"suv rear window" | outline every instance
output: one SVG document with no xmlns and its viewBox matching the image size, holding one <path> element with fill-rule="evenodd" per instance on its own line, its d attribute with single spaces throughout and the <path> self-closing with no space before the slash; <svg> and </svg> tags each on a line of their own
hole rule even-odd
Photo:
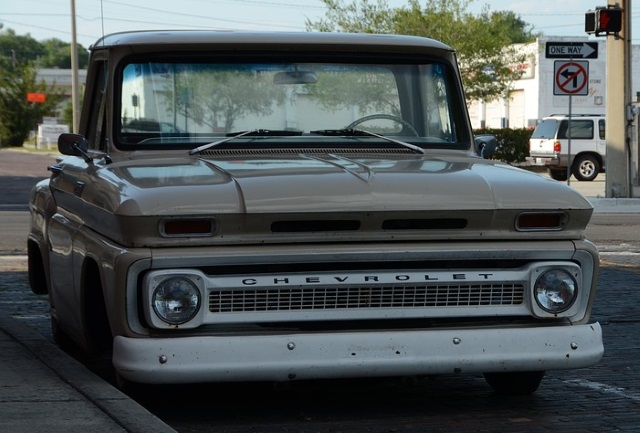
<svg viewBox="0 0 640 433">
<path fill-rule="evenodd" d="M 536 127 L 533 133 L 531 138 L 535 138 L 546 139 L 554 138 L 556 133 L 559 121 L 554 119 L 545 119 Z"/>
</svg>

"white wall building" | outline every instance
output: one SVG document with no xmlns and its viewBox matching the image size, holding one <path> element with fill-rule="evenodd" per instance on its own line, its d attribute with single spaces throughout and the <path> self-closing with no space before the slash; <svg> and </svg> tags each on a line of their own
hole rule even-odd
<svg viewBox="0 0 640 433">
<path fill-rule="evenodd" d="M 509 97 L 488 103 L 476 102 L 470 104 L 469 109 L 473 128 L 501 128 L 505 127 L 516 128 L 534 128 L 540 118 L 554 114 L 569 114 L 569 97 L 565 90 L 571 91 L 570 86 L 575 83 L 579 87 L 586 84 L 580 92 L 585 94 L 572 94 L 571 99 L 572 114 L 605 114 L 606 94 L 606 38 L 591 39 L 585 36 L 577 37 L 543 37 L 530 44 L 523 45 L 522 49 L 528 54 L 528 61 L 514 67 L 524 72 L 522 78 L 513 84 Z M 557 43 L 586 42 L 597 45 L 597 58 L 547 58 L 547 42 Z M 563 71 L 563 67 L 574 60 L 587 69 L 587 79 L 586 83 L 563 80 L 557 73 Z M 632 46 L 632 95 L 636 95 L 640 90 L 640 46 Z M 568 88 L 558 87 L 558 82 L 569 85 Z"/>
<path fill-rule="evenodd" d="M 48 85 L 53 85 L 64 90 L 66 96 L 71 96 L 72 78 L 72 69 L 43 68 L 38 70 L 36 80 L 38 81 L 43 80 Z M 78 72 L 78 78 L 81 86 L 84 86 L 87 74 L 87 69 L 80 69 Z"/>
</svg>

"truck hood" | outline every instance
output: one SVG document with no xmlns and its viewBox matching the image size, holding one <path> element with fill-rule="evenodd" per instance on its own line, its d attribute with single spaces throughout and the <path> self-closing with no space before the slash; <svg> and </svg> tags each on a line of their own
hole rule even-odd
<svg viewBox="0 0 640 433">
<path fill-rule="evenodd" d="M 405 154 L 380 157 L 328 154 L 295 154 L 284 157 L 238 157 L 195 158 L 183 157 L 137 160 L 121 160 L 105 165 L 88 165 L 78 158 L 62 162 L 62 171 L 51 179 L 51 189 L 57 204 L 93 230 L 123 246 L 162 246 L 349 241 L 447 240 L 582 239 L 593 209 L 587 200 L 565 184 L 500 163 L 452 153 L 438 152 L 436 156 Z M 517 228 L 520 216 L 554 212 L 559 219 L 556 226 L 530 230 Z M 199 226 L 206 220 L 204 232 L 190 233 L 191 227 Z M 182 229 L 169 233 L 166 227 L 177 222 Z"/>
<path fill-rule="evenodd" d="M 245 213 L 314 213 L 434 210 L 565 209 L 590 209 L 591 205 L 585 198 L 562 183 L 500 163 L 469 157 L 438 157 L 360 158 L 335 155 L 296 155 L 283 158 L 258 158 L 228 159 L 216 158 L 126 161 L 106 166 L 93 182 L 85 184 L 84 198 L 89 199 L 91 187 L 109 212 L 128 216 L 159 215 Z"/>
</svg>

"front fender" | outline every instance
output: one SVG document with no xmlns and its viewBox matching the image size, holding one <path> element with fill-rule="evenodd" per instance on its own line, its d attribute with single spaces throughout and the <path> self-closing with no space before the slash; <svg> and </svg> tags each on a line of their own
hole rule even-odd
<svg viewBox="0 0 640 433">
<path fill-rule="evenodd" d="M 51 217 L 55 213 L 56 207 L 49 186 L 49 179 L 44 179 L 36 184 L 33 188 L 30 194 L 29 204 L 30 216 L 30 227 L 27 239 L 28 263 L 28 273 L 31 289 L 34 294 L 40 295 L 49 293 L 50 284 L 49 259 L 49 253 L 50 249 L 47 241 L 48 223 Z"/>
</svg>

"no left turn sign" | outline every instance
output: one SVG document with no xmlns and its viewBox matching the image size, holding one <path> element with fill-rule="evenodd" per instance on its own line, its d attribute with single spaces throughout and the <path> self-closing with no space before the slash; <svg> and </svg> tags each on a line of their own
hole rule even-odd
<svg viewBox="0 0 640 433">
<path fill-rule="evenodd" d="M 554 61 L 554 95 L 579 95 L 581 96 L 588 95 L 588 78 L 589 61 Z"/>
</svg>

